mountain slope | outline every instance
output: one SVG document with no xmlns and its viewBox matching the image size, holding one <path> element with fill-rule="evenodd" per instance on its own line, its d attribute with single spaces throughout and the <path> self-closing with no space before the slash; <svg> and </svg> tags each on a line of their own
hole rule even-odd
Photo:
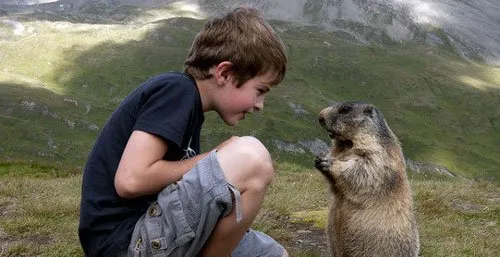
<svg viewBox="0 0 500 257">
<path fill-rule="evenodd" d="M 308 142 L 320 140 L 327 145 L 328 139 L 316 122 L 316 114 L 332 100 L 364 100 L 378 106 L 402 142 L 405 153 L 414 160 L 440 164 L 463 176 L 483 176 L 499 178 L 500 152 L 495 146 L 500 144 L 500 68 L 485 64 L 464 61 L 455 51 L 445 46 L 431 46 L 415 43 L 360 44 L 352 34 L 341 31 L 323 31 L 317 27 L 300 25 L 283 21 L 272 23 L 285 40 L 289 52 L 290 67 L 284 82 L 269 94 L 264 112 L 248 118 L 236 129 L 221 126 L 215 114 L 207 114 L 203 145 L 206 150 L 232 134 L 251 134 L 260 138 L 269 146 L 277 160 L 291 160 L 308 169 L 313 156 Z M 82 166 L 100 128 L 113 110 L 130 91 L 149 77 L 167 70 L 180 70 L 191 41 L 204 21 L 187 18 L 160 18 L 174 16 L 180 12 L 176 8 L 151 10 L 134 8 L 115 9 L 112 15 L 125 14 L 136 22 L 128 20 L 101 24 L 45 12 L 26 15 L 18 14 L 6 16 L 0 30 L 0 131 L 3 139 L 0 143 L 0 155 L 3 160 L 32 160 L 38 162 Z M 103 14 L 96 8 L 87 12 L 96 12 L 97 20 Z M 22 33 L 16 33 L 16 28 L 22 27 Z"/>
</svg>

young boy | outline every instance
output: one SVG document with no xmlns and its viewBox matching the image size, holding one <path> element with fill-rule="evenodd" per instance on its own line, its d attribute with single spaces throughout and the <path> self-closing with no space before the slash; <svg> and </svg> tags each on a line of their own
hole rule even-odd
<svg viewBox="0 0 500 257">
<path fill-rule="evenodd" d="M 233 137 L 222 143 L 212 151 L 200 154 L 200 131 L 204 119 L 203 112 L 216 111 L 227 125 L 234 126 L 247 115 L 263 109 L 265 94 L 275 85 L 282 81 L 286 70 L 287 59 L 284 45 L 267 22 L 252 8 L 238 8 L 224 16 L 206 23 L 195 39 L 185 62 L 185 73 L 168 73 L 160 75 L 147 81 L 131 93 L 111 116 L 102 130 L 89 156 L 83 176 L 79 232 L 80 240 L 86 256 L 213 256 L 289 256 L 284 248 L 267 235 L 249 229 L 261 206 L 266 190 L 274 175 L 271 157 L 261 142 L 252 137 Z"/>
</svg>

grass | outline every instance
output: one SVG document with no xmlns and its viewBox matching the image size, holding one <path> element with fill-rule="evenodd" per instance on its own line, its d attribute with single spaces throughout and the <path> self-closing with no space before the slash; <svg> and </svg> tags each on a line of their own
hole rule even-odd
<svg viewBox="0 0 500 257">
<path fill-rule="evenodd" d="M 444 178 L 438 179 L 417 178 L 412 181 L 415 197 L 418 222 L 423 235 L 422 255 L 427 256 L 497 256 L 500 252 L 497 238 L 500 234 L 500 215 L 500 200 L 498 187 L 484 181 L 473 181 L 457 179 L 448 179 Z"/>
<path fill-rule="evenodd" d="M 28 163 L 3 163 L 0 167 L 0 178 L 2 182 L 0 186 L 0 241 L 0 256 L 83 256 L 78 241 L 76 231 L 78 224 L 80 195 L 79 190 L 82 176 L 72 174 L 73 172 L 54 167 L 41 166 Z"/>
<path fill-rule="evenodd" d="M 79 213 L 80 182 L 81 176 L 66 168 L 41 166 L 28 163 L 3 163 L 0 167 L 0 236 L 0 256 L 83 256 L 77 237 L 77 228 Z M 421 256 L 468 256 L 494 257 L 499 255 L 500 242 L 496 239 L 500 238 L 500 189 L 492 183 L 482 180 L 478 181 L 410 173 L 410 180 L 414 195 L 416 213 L 421 239 Z M 328 187 L 322 176 L 315 170 L 303 169 L 299 166 L 285 162 L 276 163 L 277 176 L 268 192 L 263 208 L 253 227 L 271 235 L 286 246 L 292 256 L 325 256 L 325 238 L 323 232 L 326 222 L 329 199 Z"/>
</svg>

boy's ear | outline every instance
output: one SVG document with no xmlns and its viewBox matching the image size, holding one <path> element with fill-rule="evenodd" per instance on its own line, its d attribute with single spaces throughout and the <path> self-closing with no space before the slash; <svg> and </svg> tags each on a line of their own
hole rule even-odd
<svg viewBox="0 0 500 257">
<path fill-rule="evenodd" d="M 230 73 L 233 65 L 231 62 L 227 61 L 224 61 L 215 66 L 215 70 L 215 74 L 214 74 L 216 81 L 218 85 L 223 85 L 227 83 L 232 79 Z"/>
</svg>

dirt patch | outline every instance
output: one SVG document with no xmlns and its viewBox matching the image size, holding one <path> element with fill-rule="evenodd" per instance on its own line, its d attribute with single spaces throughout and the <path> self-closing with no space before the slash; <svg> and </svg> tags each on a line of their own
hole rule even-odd
<svg viewBox="0 0 500 257">
<path fill-rule="evenodd" d="M 452 203 L 452 207 L 456 210 L 461 211 L 467 213 L 474 213 L 485 209 L 487 207 L 482 205 L 467 203 L 469 202 L 464 202 L 456 200 L 453 200 Z"/>
<path fill-rule="evenodd" d="M 14 205 L 15 207 L 14 200 L 6 199 L 7 200 L 1 199 L 0 200 L 0 218 L 6 217 L 13 213 Z"/>
<path fill-rule="evenodd" d="M 6 240 L 9 236 L 0 225 L 0 241 L 2 241 L 2 242 Z"/>
<path fill-rule="evenodd" d="M 289 232 L 288 236 L 281 238 L 275 238 L 280 241 L 290 254 L 290 256 L 294 256 L 293 253 L 299 253 L 303 256 L 320 257 L 325 257 L 329 256 L 328 253 L 327 238 L 324 230 L 316 227 L 310 222 L 302 222 L 290 219 L 291 218 L 281 216 L 276 218 L 282 225 L 284 230 Z"/>
<path fill-rule="evenodd" d="M 53 238 L 49 236 L 45 235 L 32 235 L 24 237 L 18 238 L 11 236 L 4 232 L 0 226 L 0 256 L 5 256 L 2 254 L 7 253 L 14 248 L 20 246 L 27 246 L 30 250 L 30 254 L 33 249 L 32 247 L 37 248 L 37 246 L 48 245 L 54 242 Z M 12 256 L 9 253 L 8 256 Z M 22 256 L 27 256 L 23 254 Z M 17 256 L 19 255 L 14 255 Z"/>
<path fill-rule="evenodd" d="M 292 241 L 289 246 L 291 249 L 295 249 L 301 252 L 310 253 L 315 255 L 313 256 L 320 256 L 324 257 L 328 256 L 327 245 L 327 239 L 324 230 L 316 228 L 312 224 L 308 223 L 293 223 L 289 225 L 291 231 L 295 231 L 295 235 Z"/>
</svg>

